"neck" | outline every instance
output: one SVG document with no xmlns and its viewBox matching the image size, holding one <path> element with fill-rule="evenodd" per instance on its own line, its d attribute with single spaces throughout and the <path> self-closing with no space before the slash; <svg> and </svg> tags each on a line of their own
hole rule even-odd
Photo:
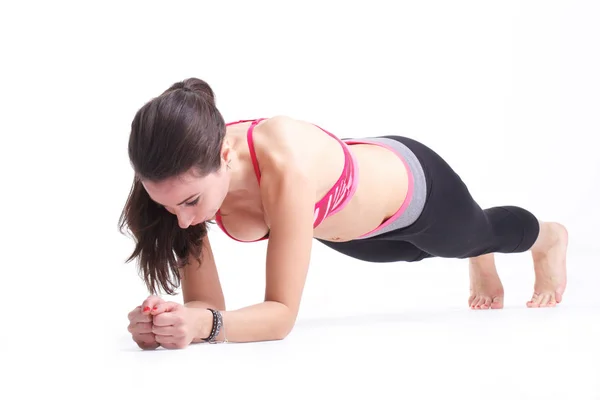
<svg viewBox="0 0 600 400">
<path fill-rule="evenodd" d="M 226 168 L 226 173 L 229 173 L 230 181 L 228 195 L 239 196 L 247 196 L 250 191 L 255 190 L 257 184 L 257 180 L 252 162 L 246 149 L 237 146 L 242 144 L 242 140 L 235 140 L 232 144 L 232 149 L 230 153 L 229 164 Z M 245 136 L 243 142 L 245 145 Z"/>
</svg>

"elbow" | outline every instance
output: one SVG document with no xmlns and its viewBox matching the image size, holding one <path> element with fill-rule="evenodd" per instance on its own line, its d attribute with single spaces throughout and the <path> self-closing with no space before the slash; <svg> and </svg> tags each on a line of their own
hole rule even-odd
<svg viewBox="0 0 600 400">
<path fill-rule="evenodd" d="M 285 311 L 280 319 L 278 324 L 275 325 L 275 328 L 272 333 L 273 335 L 273 340 L 283 340 L 288 337 L 293 330 L 296 322 L 297 315 L 291 310 L 287 307 L 285 307 Z"/>
<path fill-rule="evenodd" d="M 293 323 L 289 323 L 285 324 L 274 332 L 274 340 L 284 340 L 293 330 L 295 324 Z"/>
</svg>

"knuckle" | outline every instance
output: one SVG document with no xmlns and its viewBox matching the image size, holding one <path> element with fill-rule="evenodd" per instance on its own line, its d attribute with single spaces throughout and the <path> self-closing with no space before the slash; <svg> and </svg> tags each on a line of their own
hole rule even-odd
<svg viewBox="0 0 600 400">
<path fill-rule="evenodd" d="M 141 307 L 135 307 L 137 308 L 133 310 L 128 313 L 128 319 L 131 320 L 135 319 L 138 314 L 139 314 L 140 308 Z"/>
<path fill-rule="evenodd" d="M 151 303 L 156 304 L 164 302 L 164 300 L 163 299 L 156 295 L 151 295 L 146 299 L 146 303 Z"/>
<path fill-rule="evenodd" d="M 144 314 L 140 314 L 139 318 L 139 321 L 144 322 L 150 322 L 152 321 L 152 317 L 150 315 Z"/>
<path fill-rule="evenodd" d="M 137 345 L 142 349 L 154 349 L 158 347 L 158 343 L 154 342 L 138 341 L 137 340 Z"/>
</svg>

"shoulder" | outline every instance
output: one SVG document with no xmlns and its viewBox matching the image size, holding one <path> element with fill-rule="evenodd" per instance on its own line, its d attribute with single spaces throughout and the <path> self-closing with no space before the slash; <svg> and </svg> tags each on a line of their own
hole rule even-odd
<svg viewBox="0 0 600 400">
<path fill-rule="evenodd" d="M 266 119 L 259 124 L 254 130 L 264 134 L 264 136 L 271 140 L 278 141 L 283 141 L 292 137 L 293 133 L 302 127 L 303 122 L 286 115 L 277 115 Z"/>
<path fill-rule="evenodd" d="M 310 177 L 314 155 L 313 147 L 307 137 L 311 135 L 310 130 L 314 125 L 285 115 L 277 115 L 262 121 L 255 127 L 253 138 L 255 151 L 261 173 L 261 189 L 264 195 L 263 204 L 270 204 L 269 209 L 280 204 L 284 197 L 284 193 L 302 191 L 309 193 L 314 192 L 313 182 Z M 314 197 L 309 196 L 311 203 Z"/>
<path fill-rule="evenodd" d="M 255 127 L 253 137 L 254 141 L 254 145 L 261 163 L 278 164 L 285 161 L 288 165 L 298 158 L 300 147 L 300 138 L 302 138 L 302 132 L 306 127 L 307 123 L 285 115 L 278 115 L 269 118 L 263 121 Z"/>
</svg>

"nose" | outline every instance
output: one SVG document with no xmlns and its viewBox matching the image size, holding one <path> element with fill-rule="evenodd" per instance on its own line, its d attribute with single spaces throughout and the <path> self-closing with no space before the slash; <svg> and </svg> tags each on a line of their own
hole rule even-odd
<svg viewBox="0 0 600 400">
<path fill-rule="evenodd" d="M 187 229 L 190 226 L 194 219 L 194 214 L 186 215 L 180 213 L 177 215 L 179 227 L 183 229 Z"/>
</svg>

